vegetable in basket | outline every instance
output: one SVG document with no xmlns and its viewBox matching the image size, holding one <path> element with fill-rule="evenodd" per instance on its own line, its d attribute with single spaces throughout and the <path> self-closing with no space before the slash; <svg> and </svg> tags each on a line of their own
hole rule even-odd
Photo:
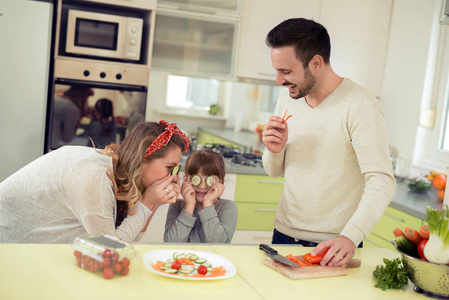
<svg viewBox="0 0 449 300">
<path fill-rule="evenodd" d="M 426 207 L 427 215 L 427 219 L 429 226 L 429 238 L 427 243 L 424 249 L 424 254 L 428 261 L 439 264 L 449 264 L 449 208 L 446 204 L 441 210 L 434 209 L 429 206 Z"/>
</svg>

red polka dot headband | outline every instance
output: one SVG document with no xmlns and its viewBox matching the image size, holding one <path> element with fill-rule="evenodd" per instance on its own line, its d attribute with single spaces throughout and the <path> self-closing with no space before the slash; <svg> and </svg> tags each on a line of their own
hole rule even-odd
<svg viewBox="0 0 449 300">
<path fill-rule="evenodd" d="M 162 120 L 158 123 L 166 130 L 158 136 L 148 147 L 145 154 L 144 159 L 150 156 L 162 147 L 168 144 L 173 134 L 180 136 L 185 143 L 184 152 L 187 152 L 190 144 L 190 141 L 184 133 L 177 127 L 176 123 L 172 123 L 170 124 L 164 120 Z"/>
</svg>

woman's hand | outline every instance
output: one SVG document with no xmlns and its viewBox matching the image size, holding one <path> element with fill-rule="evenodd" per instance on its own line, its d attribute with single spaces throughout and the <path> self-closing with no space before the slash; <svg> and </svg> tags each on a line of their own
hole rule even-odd
<svg viewBox="0 0 449 300">
<path fill-rule="evenodd" d="M 167 203 L 175 203 L 178 196 L 181 190 L 179 183 L 179 175 L 169 175 L 162 179 L 155 182 L 151 185 L 144 191 L 141 202 L 149 208 L 150 210 L 155 211 L 155 208 Z"/>
<path fill-rule="evenodd" d="M 271 116 L 268 123 L 266 124 L 262 133 L 262 140 L 268 150 L 276 154 L 282 151 L 287 143 L 288 137 L 288 127 L 286 122 L 283 123 L 281 118 L 277 116 Z"/>
<path fill-rule="evenodd" d="M 186 180 L 186 176 L 184 174 L 184 178 L 183 183 L 181 189 L 181 193 L 183 197 L 185 202 L 185 206 L 184 208 L 192 217 L 196 202 L 196 196 L 195 191 L 191 183 Z"/>
<path fill-rule="evenodd" d="M 222 183 L 216 182 L 214 182 L 209 190 L 204 197 L 203 208 L 205 208 L 212 205 L 216 202 L 217 202 L 219 197 L 221 197 L 224 191 L 225 187 Z"/>
</svg>

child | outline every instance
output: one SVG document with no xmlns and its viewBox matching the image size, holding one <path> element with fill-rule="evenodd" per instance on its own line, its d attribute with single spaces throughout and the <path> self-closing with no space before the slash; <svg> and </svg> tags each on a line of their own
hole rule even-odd
<svg viewBox="0 0 449 300">
<path fill-rule="evenodd" d="M 181 201 L 171 204 L 168 211 L 164 237 L 165 242 L 221 243 L 230 243 L 232 239 L 236 226 L 237 220 L 237 207 L 234 201 L 219 199 L 224 190 L 225 165 L 223 158 L 219 153 L 207 149 L 203 149 L 195 152 L 188 157 L 186 163 L 184 179 L 181 190 L 181 193 L 185 201 Z"/>
</svg>

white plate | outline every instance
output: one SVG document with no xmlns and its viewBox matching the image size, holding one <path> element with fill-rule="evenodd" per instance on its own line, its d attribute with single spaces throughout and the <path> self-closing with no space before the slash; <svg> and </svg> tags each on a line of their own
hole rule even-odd
<svg viewBox="0 0 449 300">
<path fill-rule="evenodd" d="M 155 250 L 147 252 L 143 255 L 143 262 L 146 268 L 152 272 L 158 275 L 179 279 L 188 280 L 218 280 L 228 278 L 234 276 L 236 273 L 236 269 L 232 262 L 226 258 L 220 255 L 214 253 L 201 251 L 181 250 Z M 222 276 L 210 277 L 196 277 L 182 276 L 173 274 L 163 273 L 153 268 L 152 265 L 158 262 L 156 261 L 165 261 L 165 262 L 169 259 L 173 259 L 173 252 L 183 253 L 192 253 L 196 255 L 200 258 L 203 258 L 214 267 L 222 266 L 226 269 L 226 273 Z M 192 274 L 196 274 L 195 270 Z"/>
</svg>

